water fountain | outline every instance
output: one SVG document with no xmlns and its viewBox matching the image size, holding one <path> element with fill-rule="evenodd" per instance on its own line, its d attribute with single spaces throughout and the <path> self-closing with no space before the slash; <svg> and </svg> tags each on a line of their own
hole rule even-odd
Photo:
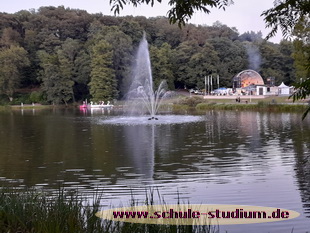
<svg viewBox="0 0 310 233">
<path fill-rule="evenodd" d="M 159 120 L 156 116 L 161 103 L 167 95 L 167 86 L 165 81 L 163 81 L 159 84 L 158 89 L 154 92 L 154 85 L 152 75 L 150 57 L 148 47 L 148 43 L 146 39 L 145 32 L 143 38 L 140 43 L 138 49 L 136 56 L 135 64 L 133 70 L 132 80 L 130 82 L 131 84 L 127 93 L 126 98 L 126 104 L 129 108 L 131 112 L 136 114 L 138 113 L 143 114 L 147 113 L 150 117 L 147 120 Z"/>
<path fill-rule="evenodd" d="M 201 120 L 201 117 L 188 115 L 184 116 L 174 115 L 158 115 L 159 109 L 163 101 L 173 94 L 171 91 L 167 91 L 167 85 L 166 81 L 161 81 L 156 90 L 154 92 L 154 88 L 148 44 L 145 33 L 139 45 L 135 59 L 135 63 L 133 67 L 131 79 L 129 81 L 130 84 L 126 96 L 126 116 L 119 117 L 115 117 L 105 120 L 104 123 L 119 124 L 160 124 L 183 123 L 197 121 Z"/>
</svg>

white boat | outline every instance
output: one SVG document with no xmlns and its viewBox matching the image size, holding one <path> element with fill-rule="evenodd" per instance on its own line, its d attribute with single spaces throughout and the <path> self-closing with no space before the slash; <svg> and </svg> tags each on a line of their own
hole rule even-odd
<svg viewBox="0 0 310 233">
<path fill-rule="evenodd" d="M 89 104 L 82 103 L 84 104 L 79 106 L 81 108 L 79 109 L 94 108 L 111 108 L 115 105 L 110 104 L 110 101 L 108 101 L 107 104 L 103 104 L 105 103 L 103 102 L 100 104 L 95 104 L 92 102 Z"/>
<path fill-rule="evenodd" d="M 113 107 L 113 105 L 107 104 L 108 105 L 102 104 L 103 105 L 97 104 L 91 104 L 86 107 L 91 108 L 109 108 Z"/>
</svg>

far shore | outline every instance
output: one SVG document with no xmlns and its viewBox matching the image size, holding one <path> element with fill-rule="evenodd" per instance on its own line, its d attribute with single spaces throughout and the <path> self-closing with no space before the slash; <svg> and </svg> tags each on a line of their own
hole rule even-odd
<svg viewBox="0 0 310 233">
<path fill-rule="evenodd" d="M 298 111 L 298 112 L 306 110 L 310 103 L 310 99 L 306 99 L 294 102 L 293 99 L 288 96 L 259 96 L 251 95 L 253 96 L 245 95 L 236 96 L 230 95 L 205 95 L 207 96 L 199 95 L 189 94 L 182 91 L 180 92 L 176 92 L 177 94 L 174 98 L 165 100 L 163 103 L 164 106 L 169 106 L 169 110 L 184 110 L 188 109 L 205 110 L 211 109 L 214 110 L 251 110 L 270 111 L 274 110 L 279 111 Z M 4 111 L 17 110 L 45 109 L 58 108 L 77 108 L 81 103 L 71 103 L 67 105 L 45 105 L 38 103 L 34 103 L 32 104 L 28 104 L 10 105 L 0 106 L 0 110 Z M 113 107 L 119 109 L 124 106 L 124 101 L 117 101 Z"/>
</svg>

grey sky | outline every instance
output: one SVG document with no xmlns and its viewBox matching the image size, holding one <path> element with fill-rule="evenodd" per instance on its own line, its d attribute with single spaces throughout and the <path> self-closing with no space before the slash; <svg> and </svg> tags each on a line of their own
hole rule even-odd
<svg viewBox="0 0 310 233">
<path fill-rule="evenodd" d="M 270 29 L 265 29 L 265 24 L 262 17 L 259 16 L 263 11 L 273 7 L 273 0 L 234 0 L 235 3 L 227 8 L 226 11 L 215 9 L 211 9 L 211 14 L 197 13 L 194 15 L 190 22 L 196 24 L 202 24 L 211 25 L 217 20 L 230 27 L 236 27 L 241 34 L 247 31 L 262 31 L 264 37 Z M 66 7 L 82 9 L 87 11 L 90 13 L 98 13 L 100 12 L 105 15 L 114 15 L 110 10 L 109 0 L 10 0 L 8 1 L 0 0 L 0 12 L 14 13 L 21 10 L 37 9 L 42 6 L 58 6 L 62 5 Z M 155 7 L 145 6 L 139 6 L 135 8 L 130 5 L 125 7 L 120 15 L 134 15 L 132 16 L 142 15 L 147 17 L 162 16 L 166 16 L 167 11 L 169 10 L 168 1 L 163 0 L 163 4 L 155 3 Z M 276 37 L 271 39 L 270 41 L 278 43 L 281 39 L 281 35 L 279 32 Z"/>
</svg>

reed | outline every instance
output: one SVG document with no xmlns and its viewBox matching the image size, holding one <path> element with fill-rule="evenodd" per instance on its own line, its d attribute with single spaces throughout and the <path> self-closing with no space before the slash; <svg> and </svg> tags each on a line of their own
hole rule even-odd
<svg viewBox="0 0 310 233">
<path fill-rule="evenodd" d="M 88 201 L 88 197 L 60 189 L 55 193 L 42 192 L 35 190 L 27 190 L 23 191 L 15 189 L 2 189 L 0 192 L 0 232 L 47 233 L 106 233 L 119 233 L 117 232 L 129 233 L 133 232 L 138 233 L 156 233 L 160 232 L 167 233 L 173 232 L 186 233 L 200 232 L 211 233 L 215 233 L 219 232 L 219 227 L 210 225 L 200 226 L 166 225 L 142 224 L 120 222 L 100 219 L 94 215 L 101 210 L 100 205 L 101 195 L 97 193 L 91 198 L 92 202 Z M 143 204 L 151 205 L 155 204 L 154 191 L 146 191 L 146 197 Z M 130 205 L 139 205 L 138 201 L 133 196 Z M 164 203 L 164 200 L 160 197 L 160 203 Z"/>
</svg>

